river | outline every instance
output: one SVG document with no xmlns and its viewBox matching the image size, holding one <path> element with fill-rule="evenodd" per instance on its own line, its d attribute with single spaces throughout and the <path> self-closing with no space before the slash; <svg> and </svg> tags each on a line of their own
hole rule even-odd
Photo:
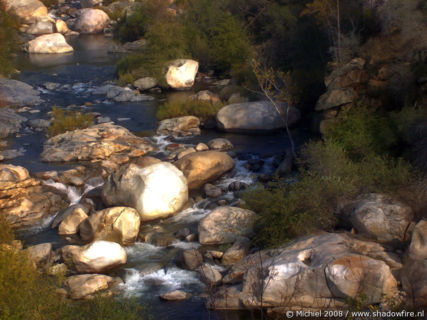
<svg viewBox="0 0 427 320">
<path fill-rule="evenodd" d="M 106 82 L 114 80 L 115 63 L 119 57 L 108 53 L 107 50 L 114 40 L 100 36 L 81 36 L 68 40 L 76 51 L 65 55 L 31 55 L 21 54 L 18 58 L 18 69 L 22 71 L 17 78 L 37 88 L 46 102 L 22 114 L 29 119 L 49 119 L 48 112 L 55 106 L 81 110 L 85 112 L 97 112 L 134 132 L 151 132 L 154 140 L 161 146 L 173 141 L 164 137 L 155 137 L 154 133 L 157 126 L 156 111 L 159 101 L 169 98 L 172 93 L 168 92 L 156 95 L 154 101 L 137 103 L 116 103 L 92 94 L 93 90 Z M 199 246 L 198 243 L 177 242 L 165 247 L 144 243 L 139 243 L 127 248 L 128 262 L 122 269 L 113 272 L 124 280 L 123 288 L 126 295 L 136 297 L 146 306 L 155 319 L 189 320 L 194 319 L 257 319 L 253 314 L 238 312 L 217 312 L 206 310 L 204 299 L 200 296 L 205 288 L 197 273 L 178 268 L 174 262 L 177 255 L 181 250 Z M 234 145 L 236 169 L 215 184 L 222 185 L 236 180 L 251 184 L 256 182 L 257 174 L 247 169 L 247 160 L 260 160 L 262 164 L 261 173 L 271 173 L 274 156 L 281 153 L 289 146 L 287 137 L 282 133 L 263 135 L 245 135 L 221 133 L 214 130 L 204 130 L 201 136 L 191 138 L 179 139 L 180 143 L 191 144 L 208 141 L 215 137 L 223 137 L 229 139 Z M 25 148 L 25 155 L 6 162 L 26 167 L 30 172 L 53 170 L 61 171 L 71 168 L 72 164 L 65 165 L 40 162 L 40 156 L 46 136 L 41 132 L 34 131 L 27 127 L 17 137 L 10 140 L 10 147 L 16 149 Z M 207 214 L 206 203 L 200 203 L 161 223 L 162 227 L 169 231 L 176 231 L 183 227 L 196 228 L 199 220 Z M 51 241 L 56 249 L 67 242 L 57 235 L 57 231 L 47 228 L 40 228 L 20 235 L 27 245 Z M 179 288 L 192 293 L 192 297 L 184 302 L 161 302 L 157 295 Z M 302 135 L 297 131 L 295 135 L 298 145 L 302 140 Z M 46 89 L 46 83 L 57 84 L 55 89 Z M 231 192 L 223 197 L 232 197 Z M 153 227 L 148 225 L 142 228 Z"/>
</svg>

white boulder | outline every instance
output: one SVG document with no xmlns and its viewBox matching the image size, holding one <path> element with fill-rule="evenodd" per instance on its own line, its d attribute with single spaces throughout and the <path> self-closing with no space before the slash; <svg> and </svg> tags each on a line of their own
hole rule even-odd
<svg viewBox="0 0 427 320">
<path fill-rule="evenodd" d="M 187 203 L 188 197 L 188 192 L 187 181 L 183 173 L 170 163 L 161 162 L 142 168 L 135 164 L 128 165 L 120 169 L 110 176 L 102 191 L 103 200 L 107 206 L 119 205 L 128 206 L 137 209 L 141 217 L 142 221 L 152 220 L 168 216 L 178 211 Z"/>
<path fill-rule="evenodd" d="M 195 78 L 198 71 L 199 65 L 197 61 L 189 59 L 177 59 L 170 63 L 166 74 L 166 78 L 167 84 L 171 87 L 175 89 L 184 89 L 192 87 L 194 84 Z"/>
<path fill-rule="evenodd" d="M 28 42 L 26 46 L 26 51 L 30 53 L 65 53 L 72 52 L 73 48 L 67 43 L 63 35 L 59 33 L 50 34 L 42 35 Z"/>
</svg>

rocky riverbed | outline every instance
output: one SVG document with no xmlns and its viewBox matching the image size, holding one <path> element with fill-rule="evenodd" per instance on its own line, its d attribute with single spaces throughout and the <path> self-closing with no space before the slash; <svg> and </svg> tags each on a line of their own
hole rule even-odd
<svg viewBox="0 0 427 320">
<path fill-rule="evenodd" d="M 270 181 L 273 175 L 291 174 L 287 137 L 283 133 L 283 119 L 268 101 L 250 101 L 231 89 L 228 81 L 198 75 L 198 61 L 178 58 L 168 66 L 165 80 L 168 86 L 163 88 L 152 78 L 138 79 L 132 86 L 120 87 L 114 81 L 114 64 L 118 54 L 134 50 L 142 44 L 119 45 L 108 37 L 113 23 L 103 11 L 92 8 L 92 1 L 67 1 L 50 11 L 36 0 L 30 0 L 32 11 L 15 5 L 16 12 L 27 22 L 22 28 L 27 54 L 21 54 L 16 80 L 0 79 L 0 170 L 0 212 L 17 230 L 26 250 L 39 268 L 50 274 L 65 274 L 67 278 L 58 294 L 76 300 L 92 298 L 95 294 L 137 296 L 143 305 L 151 305 L 156 318 L 183 319 L 248 318 L 247 311 L 268 308 L 270 312 L 281 312 L 291 309 L 337 309 L 363 297 L 365 303 L 385 310 L 409 298 L 419 305 L 426 301 L 426 274 L 424 264 L 427 257 L 424 237 L 426 226 L 423 220 L 415 225 L 412 208 L 383 194 L 361 195 L 357 201 L 343 204 L 340 213 L 343 228 L 334 233 L 321 232 L 276 249 L 260 250 L 252 244 L 258 214 L 244 208 L 241 192 L 255 184 Z M 204 123 L 194 115 L 156 121 L 158 103 L 176 98 L 177 89 L 187 89 L 177 93 L 190 99 L 217 101 L 221 92 L 227 91 L 224 107 L 217 113 L 215 125 Z M 94 125 L 48 137 L 47 130 L 51 123 L 52 106 L 93 114 Z M 305 130 L 300 128 L 293 131 L 297 147 L 306 140 Z M 301 116 L 297 110 L 291 109 L 287 115 L 289 124 L 296 124 Z M 323 97 L 318 106 L 320 111 L 331 99 Z M 410 243 L 408 251 L 402 251 L 404 243 Z M 211 315 L 209 309 L 218 310 Z"/>
</svg>

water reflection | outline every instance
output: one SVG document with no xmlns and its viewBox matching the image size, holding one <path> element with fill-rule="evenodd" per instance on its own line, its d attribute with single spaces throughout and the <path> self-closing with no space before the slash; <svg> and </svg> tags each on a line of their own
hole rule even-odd
<svg viewBox="0 0 427 320">
<path fill-rule="evenodd" d="M 100 35 L 81 35 L 77 37 L 66 37 L 67 42 L 74 48 L 74 52 L 62 54 L 34 54 L 20 53 L 17 58 L 17 65 L 19 70 L 34 71 L 59 66 L 75 64 L 89 64 L 93 65 L 100 64 L 114 64 L 116 60 L 120 58 L 121 54 L 114 54 L 108 53 L 108 50 L 111 46 L 116 44 L 116 40 Z"/>
</svg>

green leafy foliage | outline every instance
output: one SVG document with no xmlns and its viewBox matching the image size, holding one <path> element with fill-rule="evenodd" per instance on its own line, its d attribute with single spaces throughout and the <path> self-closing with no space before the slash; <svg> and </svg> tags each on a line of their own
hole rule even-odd
<svg viewBox="0 0 427 320">
<path fill-rule="evenodd" d="M 145 12 L 144 8 L 138 8 L 130 15 L 125 14 L 123 18 L 119 20 L 115 28 L 115 32 L 119 39 L 123 42 L 134 41 L 139 39 L 144 36 L 148 29 L 149 24 L 152 22 L 152 18 Z"/>
<path fill-rule="evenodd" d="M 188 57 L 187 48 L 182 25 L 175 22 L 164 23 L 156 22 L 145 35 L 145 37 L 149 45 L 147 49 L 143 53 L 126 56 L 121 59 L 117 65 L 117 72 L 121 85 L 127 81 L 136 79 L 147 76 L 154 77 L 158 80 L 160 84 L 165 85 L 164 75 L 166 71 L 167 62 L 178 57 L 183 58 Z"/>
<path fill-rule="evenodd" d="M 19 21 L 16 15 L 12 12 L 6 10 L 4 4 L 0 1 L 0 75 L 8 76 L 12 73 L 14 69 L 13 62 L 13 54 L 18 50 L 17 41 L 17 31 L 20 25 Z"/>
<path fill-rule="evenodd" d="M 220 75 L 238 74 L 244 71 L 251 53 L 251 48 L 249 38 L 241 21 L 226 11 L 224 9 L 220 2 L 200 0 L 191 0 L 182 5 L 185 10 L 185 14 L 177 16 L 172 15 L 168 10 L 167 2 L 161 1 L 156 10 L 147 8 L 145 3 L 140 10 L 119 22 L 116 33 L 121 41 L 129 41 L 144 36 L 148 44 L 147 49 L 141 54 L 123 58 L 117 65 L 117 74 L 124 83 L 123 75 L 132 74 L 135 79 L 142 76 L 153 76 L 162 81 L 167 61 L 179 58 L 193 58 L 200 62 L 201 70 L 215 69 Z"/>
<path fill-rule="evenodd" d="M 14 239 L 14 234 L 13 230 L 10 226 L 8 222 L 6 220 L 4 216 L 0 215 L 0 244 L 4 243 L 5 244 L 10 244 Z"/>
<path fill-rule="evenodd" d="M 278 180 L 246 192 L 244 198 L 248 207 L 260 215 L 256 240 L 263 246 L 279 246 L 297 236 L 305 235 L 319 229 L 332 230 L 336 223 L 339 204 L 356 198 L 360 194 L 375 192 L 390 194 L 407 203 L 414 204 L 422 210 L 426 205 L 424 188 L 417 188 L 417 173 L 408 162 L 400 158 L 390 157 L 391 149 L 397 139 L 390 130 L 393 124 L 388 115 L 369 112 L 363 107 L 350 112 L 328 132 L 323 142 L 310 142 L 300 152 L 300 171 L 294 180 Z M 402 118 L 402 123 L 409 121 Z M 405 190 L 411 190 L 411 192 L 401 192 Z M 408 115 L 406 119 L 413 117 Z"/>
<path fill-rule="evenodd" d="M 224 105 L 221 103 L 214 103 L 199 101 L 187 100 L 189 101 L 173 101 L 167 102 L 159 106 L 157 113 L 157 118 L 160 120 L 177 117 L 191 115 L 198 117 L 202 120 L 206 120 L 215 116 L 219 110 Z"/>
<path fill-rule="evenodd" d="M 72 301 L 62 299 L 55 291 L 62 283 L 61 279 L 45 275 L 35 268 L 34 264 L 29 258 L 26 251 L 17 249 L 12 246 L 6 246 L 13 241 L 13 231 L 5 220 L 0 217 L 0 319 L 17 320 L 95 320 L 140 320 L 147 319 L 145 311 L 137 301 L 124 298 L 106 298 L 99 296 L 92 300 L 86 301 Z"/>
<path fill-rule="evenodd" d="M 220 1 L 196 0 L 187 1 L 186 14 L 183 19 L 183 23 L 186 28 L 186 35 L 192 57 L 199 61 L 203 69 L 215 69 L 219 74 L 226 75 L 232 73 L 238 73 L 248 63 L 251 53 L 251 47 L 249 38 L 242 22 L 238 18 L 227 11 L 225 5 Z"/>
<path fill-rule="evenodd" d="M 58 4 L 58 0 L 41 0 L 41 1 L 46 7 L 50 8 Z"/>
<path fill-rule="evenodd" d="M 373 111 L 364 106 L 356 106 L 346 111 L 343 111 L 340 119 L 334 125 L 330 126 L 325 130 L 324 137 L 327 140 L 331 140 L 341 145 L 350 156 L 356 159 L 360 159 L 372 152 L 376 154 L 383 154 L 388 152 L 397 142 L 397 138 L 391 122 L 388 117 L 378 112 Z"/>
<path fill-rule="evenodd" d="M 95 117 L 91 114 L 84 114 L 77 111 L 65 111 L 62 109 L 55 106 L 52 110 L 52 115 L 53 119 L 51 124 L 48 129 L 49 136 L 54 136 L 63 133 L 67 131 L 71 131 L 77 129 L 83 129 L 88 127 L 92 125 Z"/>
</svg>

